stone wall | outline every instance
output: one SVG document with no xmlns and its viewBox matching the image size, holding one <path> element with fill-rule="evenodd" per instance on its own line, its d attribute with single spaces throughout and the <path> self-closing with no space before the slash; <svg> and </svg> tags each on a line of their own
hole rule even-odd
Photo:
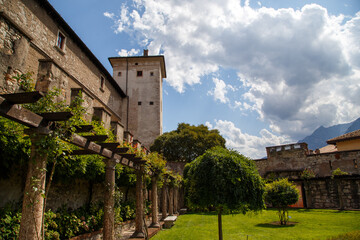
<svg viewBox="0 0 360 240">
<path fill-rule="evenodd" d="M 92 184 L 88 181 L 83 179 L 76 179 L 75 181 L 67 182 L 56 182 L 52 183 L 47 200 L 47 209 L 52 209 L 56 211 L 59 207 L 65 206 L 72 209 L 76 209 L 80 207 L 85 206 L 90 203 L 103 202 L 104 200 L 104 183 L 98 183 Z M 25 181 L 25 176 L 20 175 L 20 172 L 15 172 L 10 178 L 4 179 L 0 179 L 0 208 L 9 203 L 20 203 L 22 200 Z M 135 200 L 135 188 L 127 189 L 124 187 L 119 189 L 123 194 L 124 199 L 127 190 L 127 195 L 129 201 Z"/>
<path fill-rule="evenodd" d="M 266 177 L 270 174 L 274 174 L 283 177 L 290 177 L 294 179 L 299 178 L 302 171 L 306 168 L 313 170 L 317 177 L 322 177 L 331 176 L 333 170 L 339 168 L 343 171 L 347 172 L 350 174 L 360 174 L 360 167 L 358 167 L 360 160 L 360 151 L 358 150 L 337 152 L 328 153 L 310 154 L 306 143 L 302 143 L 300 144 L 292 144 L 280 146 L 270 147 L 267 148 L 267 159 L 254 160 L 256 165 L 257 165 L 259 172 L 262 177 Z"/>
<path fill-rule="evenodd" d="M 49 60 L 66 75 L 67 85 L 65 86 L 59 85 L 67 94 L 66 98 L 69 104 L 71 92 L 71 88 L 81 88 L 86 90 L 89 95 L 93 98 L 93 107 L 102 107 L 111 114 L 111 121 L 116 121 L 121 122 L 122 107 L 124 94 L 117 85 L 111 76 L 85 45 L 75 34 L 70 28 L 52 8 L 48 2 L 33 0 L 4 0 L 1 10 L 0 19 L 0 69 L 1 75 L 5 74 L 14 75 L 18 72 L 34 72 L 33 78 L 37 79 L 39 69 L 40 61 L 44 59 Z M 57 48 L 56 44 L 59 31 L 64 34 L 66 39 L 64 49 Z M 5 80 L 0 76 L 0 87 L 6 87 Z M 101 85 L 101 78 L 105 79 L 102 87 Z"/>
<path fill-rule="evenodd" d="M 318 208 L 347 209 L 360 209 L 360 175 L 356 176 L 336 176 L 333 178 L 329 177 L 323 178 L 315 178 L 308 180 L 307 183 L 303 182 L 303 194 L 306 201 L 306 206 L 309 208 Z M 306 187 L 307 185 L 310 191 L 307 191 Z"/>
</svg>

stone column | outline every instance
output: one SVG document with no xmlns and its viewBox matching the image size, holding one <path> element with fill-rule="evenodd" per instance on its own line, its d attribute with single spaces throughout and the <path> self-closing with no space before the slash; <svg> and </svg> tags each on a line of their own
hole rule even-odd
<svg viewBox="0 0 360 240">
<path fill-rule="evenodd" d="M 178 214 L 178 209 L 179 211 L 178 206 L 178 187 L 174 187 L 174 213 L 177 214 Z"/>
<path fill-rule="evenodd" d="M 157 175 L 153 175 L 151 181 L 152 179 L 152 190 L 151 194 L 152 200 L 152 222 L 151 227 L 155 228 L 159 228 L 160 226 L 158 218 L 158 201 L 157 184 L 157 180 L 158 176 Z"/>
<path fill-rule="evenodd" d="M 164 220 L 167 216 L 167 186 L 165 182 L 165 180 L 162 188 L 162 202 L 161 200 L 162 206 L 162 219 L 160 220 Z"/>
<path fill-rule="evenodd" d="M 306 200 L 306 207 L 308 208 L 312 208 L 312 200 L 311 195 L 310 182 L 307 180 L 304 181 L 304 185 Z"/>
<path fill-rule="evenodd" d="M 49 129 L 46 127 L 42 127 L 35 129 L 31 129 L 27 132 L 30 136 L 31 142 L 31 154 L 28 165 L 28 169 L 25 186 L 22 208 L 22 215 L 19 234 L 19 239 L 23 240 L 27 239 L 36 240 L 42 239 L 42 222 L 44 201 L 45 187 L 46 175 L 47 153 L 38 147 L 37 144 L 46 134 L 49 134 Z"/>
<path fill-rule="evenodd" d="M 135 231 L 133 235 L 132 234 L 132 238 L 143 238 L 145 237 L 144 230 L 144 220 L 143 222 L 144 214 L 144 209 L 143 188 L 143 180 L 144 168 L 143 164 L 138 164 L 139 168 L 136 172 L 136 210 L 135 227 Z"/>
<path fill-rule="evenodd" d="M 172 216 L 174 213 L 174 197 L 172 196 L 174 196 L 173 192 L 174 194 L 174 189 L 175 188 L 171 187 L 169 189 L 169 216 Z"/>
<path fill-rule="evenodd" d="M 115 238 L 114 214 L 114 205 L 115 183 L 115 172 L 116 160 L 114 159 L 106 159 L 105 161 L 106 165 L 105 178 L 105 185 L 104 206 L 104 220 L 103 239 L 106 240 L 114 240 Z"/>
</svg>

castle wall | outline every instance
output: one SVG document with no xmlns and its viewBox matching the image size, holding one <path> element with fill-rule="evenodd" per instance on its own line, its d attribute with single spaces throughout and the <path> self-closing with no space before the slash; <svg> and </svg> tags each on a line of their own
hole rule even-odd
<svg viewBox="0 0 360 240">
<path fill-rule="evenodd" d="M 121 116 L 124 93 L 120 89 L 107 71 L 70 28 L 52 9 L 49 3 L 35 0 L 4 0 L 1 10 L 0 19 L 0 72 L 8 77 L 0 80 L 0 86 L 3 91 L 11 90 L 8 86 L 13 77 L 17 73 L 34 72 L 33 77 L 36 81 L 38 86 L 39 77 L 45 76 L 53 82 L 49 87 L 55 86 L 60 88 L 67 103 L 70 103 L 72 89 L 84 89 L 91 98 L 92 103 L 87 106 L 96 107 L 101 107 L 111 114 L 111 120 L 106 124 L 110 127 L 110 121 L 122 121 Z M 65 36 L 65 43 L 62 49 L 57 46 L 57 41 L 59 32 Z M 88 113 L 92 114 L 93 110 L 88 108 Z M 53 83 L 60 80 L 62 82 Z M 38 88 L 44 90 L 44 88 Z"/>
</svg>

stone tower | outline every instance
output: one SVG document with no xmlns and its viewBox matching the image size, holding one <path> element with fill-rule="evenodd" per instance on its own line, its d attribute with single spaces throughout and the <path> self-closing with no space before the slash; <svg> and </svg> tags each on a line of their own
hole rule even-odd
<svg viewBox="0 0 360 240">
<path fill-rule="evenodd" d="M 155 139 L 162 134 L 162 79 L 166 77 L 166 72 L 164 56 L 159 55 L 155 56 L 148 56 L 148 50 L 144 50 L 144 56 L 112 57 L 109 60 L 113 68 L 113 77 L 127 96 L 127 101 L 124 101 L 125 106 L 123 106 L 122 121 L 125 125 L 125 130 L 133 134 L 134 138 L 142 143 L 143 146 L 149 148 Z"/>
</svg>

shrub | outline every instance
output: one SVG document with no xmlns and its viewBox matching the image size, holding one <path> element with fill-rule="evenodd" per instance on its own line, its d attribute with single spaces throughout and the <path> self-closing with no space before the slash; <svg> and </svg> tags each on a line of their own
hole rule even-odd
<svg viewBox="0 0 360 240">
<path fill-rule="evenodd" d="M 289 218 L 287 209 L 289 205 L 294 204 L 298 201 L 299 197 L 299 192 L 297 188 L 286 179 L 281 179 L 265 185 L 265 200 L 269 203 L 274 207 L 278 209 L 278 214 L 281 225 L 286 225 Z"/>
<path fill-rule="evenodd" d="M 7 212 L 1 217 L 0 222 L 0 239 L 17 239 L 19 232 L 20 227 L 21 213 L 17 211 L 18 212 Z"/>
</svg>

